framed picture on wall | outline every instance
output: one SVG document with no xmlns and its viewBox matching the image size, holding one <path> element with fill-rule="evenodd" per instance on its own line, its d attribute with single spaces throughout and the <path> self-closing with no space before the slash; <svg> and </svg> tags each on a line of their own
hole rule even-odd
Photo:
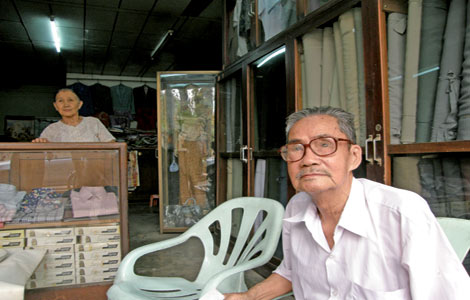
<svg viewBox="0 0 470 300">
<path fill-rule="evenodd" d="M 10 116 L 6 115 L 4 121 L 4 129 L 5 135 L 17 141 L 23 142 L 30 141 L 35 138 L 34 134 L 35 120 L 34 116 Z"/>
<path fill-rule="evenodd" d="M 42 132 L 45 128 L 51 124 L 56 122 L 60 120 L 62 118 L 60 117 L 36 117 L 35 120 L 34 129 L 34 133 L 35 137 L 39 137 Z"/>
</svg>

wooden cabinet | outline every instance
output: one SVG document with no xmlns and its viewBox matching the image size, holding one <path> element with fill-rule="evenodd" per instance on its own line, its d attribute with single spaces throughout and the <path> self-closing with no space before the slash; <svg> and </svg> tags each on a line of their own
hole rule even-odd
<svg viewBox="0 0 470 300">
<path fill-rule="evenodd" d="M 43 262 L 33 275 L 27 285 L 26 297 L 41 297 L 41 295 L 62 295 L 61 290 L 66 294 L 66 289 L 73 288 L 79 294 L 86 294 L 88 290 L 82 286 L 111 284 L 120 261 L 129 250 L 129 242 L 127 220 L 127 148 L 126 143 L 46 143 L 42 144 L 22 143 L 0 143 L 0 176 L 1 204 L 8 210 L 17 209 L 14 215 L 3 215 L 4 226 L 0 230 L 2 243 L 2 247 L 46 248 L 48 251 Z M 16 194 L 13 198 L 7 197 L 8 193 Z"/>
<path fill-rule="evenodd" d="M 218 124 L 217 139 L 217 160 L 218 170 L 217 199 L 218 203 L 228 200 L 232 195 L 254 195 L 256 188 L 256 165 L 260 159 L 277 159 L 275 148 L 281 146 L 285 132 L 277 125 L 284 125 L 285 116 L 310 105 L 312 92 L 321 95 L 317 103 L 335 106 L 328 102 L 316 86 L 315 78 L 325 79 L 324 74 L 320 74 L 326 66 L 322 58 L 337 49 L 336 42 L 333 50 L 309 51 L 313 48 L 325 45 L 326 32 L 335 34 L 337 29 L 343 36 L 351 33 L 356 35 L 355 46 L 349 49 L 356 51 L 356 68 L 362 70 L 363 81 L 358 80 L 357 90 L 363 89 L 359 104 L 363 107 L 356 111 L 347 105 L 345 109 L 359 115 L 358 126 L 362 128 L 360 143 L 363 149 L 363 163 L 356 176 L 364 177 L 391 185 L 416 191 L 426 199 L 436 216 L 470 218 L 470 189 L 468 167 L 470 145 L 463 130 L 448 134 L 461 140 L 420 140 L 393 142 L 396 134 L 395 122 L 397 117 L 406 122 L 423 119 L 418 108 L 427 105 L 437 109 L 438 103 L 424 104 L 419 102 L 420 92 L 431 88 L 438 89 L 444 84 L 447 94 L 458 91 L 459 78 L 465 84 L 467 74 L 463 71 L 442 70 L 444 50 L 435 65 L 424 65 L 422 58 L 426 53 L 428 44 L 420 45 L 425 37 L 444 43 L 445 27 L 445 16 L 463 15 L 466 8 L 455 9 L 448 1 L 443 1 L 439 17 L 441 37 L 427 27 L 434 20 L 428 6 L 409 7 L 421 1 L 383 0 L 361 0 L 297 1 L 296 9 L 297 21 L 269 38 L 263 38 L 263 18 L 258 10 L 260 1 L 252 0 L 252 10 L 244 21 L 251 25 L 250 33 L 238 31 L 240 40 L 235 45 L 233 35 L 239 23 L 234 22 L 234 14 L 243 14 L 246 10 L 236 11 L 235 1 L 226 1 L 224 70 L 219 76 L 217 120 Z M 397 52 L 388 45 L 396 45 L 391 36 L 390 29 L 406 40 L 403 59 L 414 64 L 415 69 L 402 66 L 401 74 L 389 73 L 390 68 L 389 61 Z M 271 74 L 260 72 L 259 62 L 280 50 L 284 51 L 282 56 L 285 69 L 270 70 L 279 74 L 270 79 L 266 86 L 262 87 L 264 77 L 268 79 Z M 446 121 L 460 115 L 466 118 L 466 114 L 456 109 L 462 102 L 462 92 L 454 93 L 459 102 L 448 96 L 449 108 L 442 109 L 447 112 Z M 389 96 L 399 80 L 401 88 L 410 91 L 409 86 L 415 86 L 408 95 L 393 99 Z M 419 81 L 434 72 L 442 72 L 435 78 L 445 78 L 445 82 L 423 83 Z M 463 44 L 461 50 L 447 56 L 461 55 L 457 66 L 468 63 Z M 288 199 L 296 192 L 288 185 L 281 188 L 283 194 L 278 199 Z M 248 42 L 248 51 L 235 53 L 231 47 L 238 45 Z M 386 23 L 397 14 L 401 14 L 396 29 Z M 264 148 L 263 134 L 275 140 L 270 147 Z M 340 27 L 358 16 L 360 20 L 351 28 Z M 334 75 L 348 78 L 350 70 L 346 68 Z M 267 113 L 268 126 L 259 118 L 260 114 Z M 343 55 L 332 60 L 335 65 L 348 54 Z M 463 39 L 464 28 L 458 28 L 459 39 Z M 414 35 L 406 36 L 411 27 L 416 31 Z M 357 37 L 358 29 L 362 29 L 362 36 Z M 317 3 L 316 7 L 309 7 L 308 3 Z M 272 175 L 267 171 L 267 183 Z M 447 168 L 448 175 L 439 168 Z M 274 181 L 279 181 L 279 176 L 275 175 Z M 351 93 L 346 90 L 346 99 Z M 409 56 L 413 53 L 417 54 L 415 58 Z M 399 109 L 394 102 L 399 101 Z"/>
</svg>

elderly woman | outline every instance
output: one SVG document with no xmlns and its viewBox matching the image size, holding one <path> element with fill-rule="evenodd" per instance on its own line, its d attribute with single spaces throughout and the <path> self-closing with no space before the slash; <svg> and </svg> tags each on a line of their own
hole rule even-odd
<svg viewBox="0 0 470 300">
<path fill-rule="evenodd" d="M 61 116 L 61 120 L 46 127 L 38 138 L 31 141 L 37 143 L 48 142 L 112 142 L 116 140 L 109 132 L 99 119 L 92 117 L 83 117 L 79 115 L 79 110 L 83 104 L 83 103 L 75 93 L 71 89 L 65 88 L 58 91 L 55 97 L 55 101 L 53 104 L 55 108 Z"/>
</svg>

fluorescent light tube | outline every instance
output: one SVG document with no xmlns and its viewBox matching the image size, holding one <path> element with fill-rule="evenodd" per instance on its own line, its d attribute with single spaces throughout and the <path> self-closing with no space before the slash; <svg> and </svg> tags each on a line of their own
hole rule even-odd
<svg viewBox="0 0 470 300">
<path fill-rule="evenodd" d="M 285 47 L 282 47 L 269 55 L 260 62 L 257 66 L 259 68 L 273 58 L 283 53 L 285 53 L 286 49 Z"/>
<path fill-rule="evenodd" d="M 51 18 L 50 21 L 51 29 L 53 37 L 54 42 L 56 49 L 57 52 L 60 53 L 60 39 L 58 34 L 58 30 L 55 22 L 53 18 Z"/>
<path fill-rule="evenodd" d="M 173 35 L 174 31 L 170 29 L 164 35 L 154 49 L 151 53 L 150 56 L 151 59 L 153 59 L 153 57 L 156 53 L 165 43 L 169 37 Z"/>
</svg>

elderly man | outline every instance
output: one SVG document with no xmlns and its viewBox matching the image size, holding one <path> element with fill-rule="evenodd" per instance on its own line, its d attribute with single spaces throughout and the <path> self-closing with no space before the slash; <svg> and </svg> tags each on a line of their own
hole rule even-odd
<svg viewBox="0 0 470 300">
<path fill-rule="evenodd" d="M 298 193 L 289 201 L 284 220 L 283 230 L 284 260 L 272 275 L 246 292 L 238 294 L 227 294 L 225 299 L 271 299 L 292 290 L 296 299 L 437 299 L 470 299 L 470 279 L 424 199 L 412 192 L 395 188 L 364 179 L 355 179 L 352 172 L 361 164 L 362 147 L 355 144 L 355 134 L 352 115 L 340 109 L 328 107 L 300 110 L 287 118 L 287 131 L 288 143 L 280 149 L 283 159 L 287 161 L 290 179 Z"/>
</svg>

